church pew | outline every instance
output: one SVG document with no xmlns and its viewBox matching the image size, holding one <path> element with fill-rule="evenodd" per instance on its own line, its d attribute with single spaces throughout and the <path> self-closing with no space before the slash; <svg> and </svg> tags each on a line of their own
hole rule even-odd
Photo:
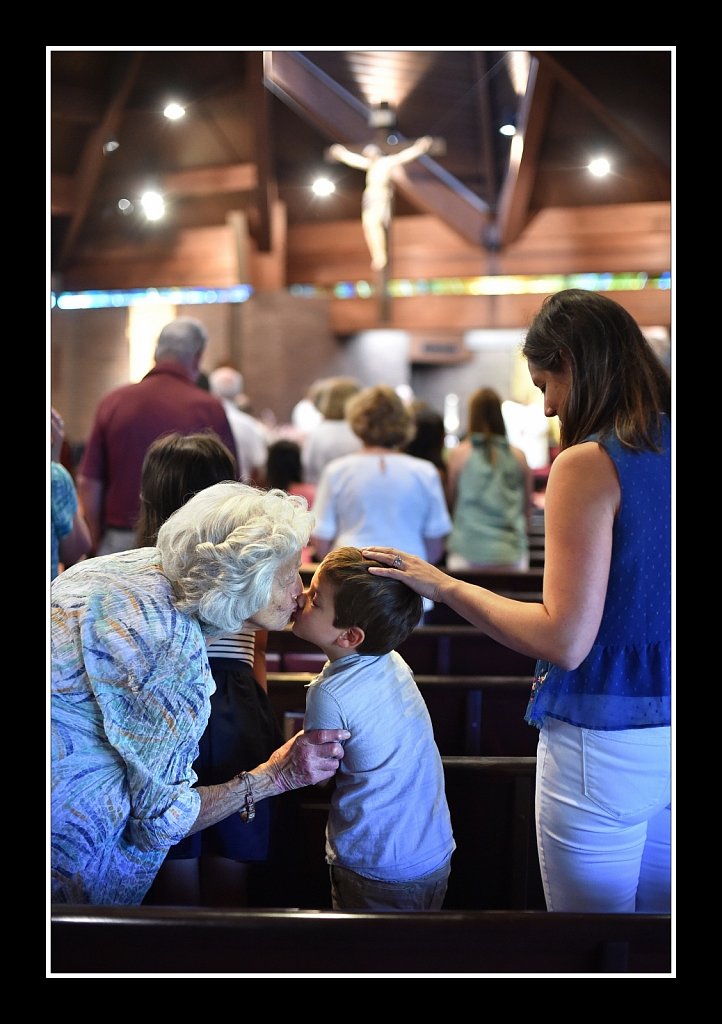
<svg viewBox="0 0 722 1024">
<path fill-rule="evenodd" d="M 466 624 L 423 624 L 416 629 L 396 648 L 415 673 L 447 675 L 455 674 L 466 675 L 475 673 L 495 675 L 528 675 L 532 677 L 536 663 L 534 659 L 513 651 L 489 637 L 473 626 Z"/>
<path fill-rule="evenodd" d="M 523 720 L 531 689 L 531 676 L 448 676 L 416 674 L 415 679 L 429 710 L 438 747 L 442 754 L 474 756 L 535 756 L 539 732 Z M 292 735 L 302 727 L 302 717 L 305 706 L 306 686 L 315 676 L 315 672 L 268 672 L 268 693 L 281 726 L 293 719 L 293 725 L 289 724 L 288 735 Z"/>
<path fill-rule="evenodd" d="M 396 648 L 415 673 L 446 675 L 455 674 L 526 675 L 533 676 L 535 659 L 510 650 L 469 624 L 459 623 L 444 624 L 422 623 Z M 268 635 L 268 652 L 281 654 L 282 671 L 309 671 L 309 664 L 322 665 L 324 660 L 315 646 L 295 636 L 289 628 L 282 631 L 271 631 Z M 298 659 L 288 660 L 288 654 L 304 653 L 312 656 L 301 666 Z"/>
<path fill-rule="evenodd" d="M 489 570 L 467 570 L 450 573 L 453 577 L 494 592 L 499 595 L 526 602 L 540 602 L 542 598 L 543 578 L 543 553 L 534 548 L 533 555 L 530 551 L 530 568 L 526 570 L 517 570 L 509 572 L 496 572 Z M 469 624 L 462 616 L 442 603 L 436 603 L 423 619 L 425 624 Z"/>
<path fill-rule="evenodd" d="M 545 905 L 537 852 L 534 816 L 536 757 L 447 757 L 443 757 L 446 795 L 457 847 L 452 859 L 452 868 L 444 908 L 448 910 L 543 910 Z"/>
<path fill-rule="evenodd" d="M 50 976 L 134 974 L 143 975 L 221 974 L 242 976 L 363 974 L 496 976 L 501 975 L 634 975 L 672 977 L 672 924 L 670 915 L 550 914 L 543 911 L 515 911 L 383 913 L 301 910 L 215 909 L 180 907 L 120 907 L 54 906 L 50 922 Z"/>
<path fill-rule="evenodd" d="M 445 787 L 456 845 L 445 905 L 448 910 L 541 910 L 545 907 L 536 847 L 534 812 L 535 757 L 442 757 Z M 330 907 L 329 871 L 324 858 L 326 821 L 335 782 L 323 786 L 309 787 L 283 796 L 286 806 L 284 841 L 281 862 L 254 868 L 249 885 L 254 906 L 289 906 L 324 909 Z"/>
</svg>

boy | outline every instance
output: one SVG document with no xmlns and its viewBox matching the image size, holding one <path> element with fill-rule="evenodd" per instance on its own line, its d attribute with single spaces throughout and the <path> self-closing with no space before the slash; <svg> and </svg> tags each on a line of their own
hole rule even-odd
<svg viewBox="0 0 722 1024">
<path fill-rule="evenodd" d="M 367 568 L 378 563 L 363 558 L 359 548 L 343 547 L 331 551 L 322 562 L 301 599 L 293 626 L 294 634 L 319 646 L 329 661 L 308 688 L 304 729 L 343 727 L 351 732 L 336 779 L 326 831 L 326 859 L 330 866 L 332 906 L 337 910 L 361 908 L 372 910 L 439 910 L 445 897 L 454 842 L 444 787 L 444 773 L 429 714 L 410 669 L 394 648 L 406 638 L 422 616 L 422 600 L 401 582 L 370 574 Z"/>
</svg>

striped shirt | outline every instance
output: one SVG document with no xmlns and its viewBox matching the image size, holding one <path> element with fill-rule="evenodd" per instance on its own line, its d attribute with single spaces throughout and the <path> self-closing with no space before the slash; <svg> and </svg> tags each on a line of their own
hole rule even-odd
<svg viewBox="0 0 722 1024">
<path fill-rule="evenodd" d="M 207 640 L 207 652 L 209 658 L 227 658 L 241 661 L 253 666 L 255 646 L 255 632 L 250 630 Z"/>
</svg>

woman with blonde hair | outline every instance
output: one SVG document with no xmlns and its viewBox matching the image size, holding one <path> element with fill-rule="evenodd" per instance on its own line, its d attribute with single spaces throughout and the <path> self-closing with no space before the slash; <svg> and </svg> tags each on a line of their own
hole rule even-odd
<svg viewBox="0 0 722 1024">
<path fill-rule="evenodd" d="M 345 417 L 346 403 L 362 389 L 359 383 L 355 378 L 337 377 L 326 380 L 317 397 L 316 404 L 322 419 L 309 433 L 302 444 L 302 464 L 304 481 L 308 484 L 317 484 L 325 466 L 334 459 L 357 450 L 361 447 L 361 442 L 351 428 Z"/>
<path fill-rule="evenodd" d="M 413 415 L 392 387 L 380 385 L 364 389 L 349 402 L 346 414 L 351 427 L 362 443 L 361 450 L 330 462 L 321 476 L 314 505 L 316 523 L 311 542 L 319 560 L 334 548 L 347 546 L 360 547 L 382 541 L 396 544 L 434 562 L 441 560 L 451 524 L 439 472 L 430 461 L 407 454 L 403 449 L 413 436 L 415 429 Z"/>
</svg>

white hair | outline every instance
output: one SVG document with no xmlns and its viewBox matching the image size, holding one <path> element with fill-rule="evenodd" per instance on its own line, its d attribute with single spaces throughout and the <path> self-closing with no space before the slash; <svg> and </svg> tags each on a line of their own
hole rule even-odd
<svg viewBox="0 0 722 1024">
<path fill-rule="evenodd" d="M 242 393 L 244 389 L 244 378 L 240 372 L 230 367 L 220 367 L 210 373 L 209 378 L 209 388 L 212 394 L 220 398 L 233 399 Z"/>
<path fill-rule="evenodd" d="M 169 517 L 161 527 L 157 539 L 163 569 L 173 586 L 179 611 L 196 615 L 204 625 L 217 632 L 237 632 L 246 620 L 268 605 L 271 598 L 275 575 L 282 564 L 299 555 L 309 539 L 315 520 L 304 498 L 275 489 L 265 491 L 239 482 L 222 482 L 203 489 Z"/>
</svg>

